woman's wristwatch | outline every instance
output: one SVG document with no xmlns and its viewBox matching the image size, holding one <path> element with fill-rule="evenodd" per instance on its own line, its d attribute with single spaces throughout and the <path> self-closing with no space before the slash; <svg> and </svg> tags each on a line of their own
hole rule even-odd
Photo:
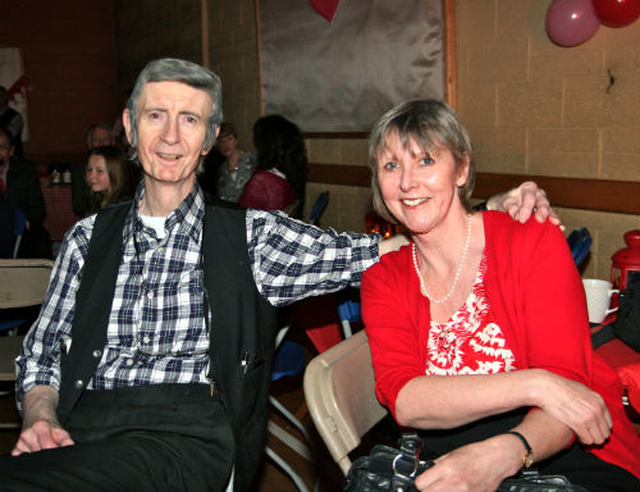
<svg viewBox="0 0 640 492">
<path fill-rule="evenodd" d="M 504 434 L 514 435 L 521 441 L 525 448 L 525 453 L 523 457 L 523 464 L 524 468 L 530 468 L 533 463 L 533 452 L 531 447 L 526 439 L 520 432 L 514 431 L 509 431 Z"/>
</svg>

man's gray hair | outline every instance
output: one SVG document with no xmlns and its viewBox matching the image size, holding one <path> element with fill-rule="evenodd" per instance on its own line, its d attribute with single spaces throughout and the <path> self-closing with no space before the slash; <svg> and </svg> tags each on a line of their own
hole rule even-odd
<svg viewBox="0 0 640 492">
<path fill-rule="evenodd" d="M 210 70 L 192 62 L 173 58 L 164 58 L 149 62 L 139 75 L 127 104 L 131 126 L 130 145 L 136 150 L 138 141 L 137 129 L 138 99 L 147 83 L 170 81 L 183 83 L 193 88 L 204 91 L 211 97 L 212 105 L 203 149 L 211 147 L 215 139 L 215 131 L 222 121 L 222 106 L 221 83 L 219 77 Z"/>
</svg>

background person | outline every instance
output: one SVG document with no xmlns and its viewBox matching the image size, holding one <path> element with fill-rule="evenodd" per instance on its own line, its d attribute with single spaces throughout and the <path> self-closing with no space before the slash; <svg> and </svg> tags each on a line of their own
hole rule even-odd
<svg viewBox="0 0 640 492">
<path fill-rule="evenodd" d="M 239 149 L 238 144 L 237 134 L 232 124 L 228 122 L 223 122 L 220 127 L 220 131 L 216 143 L 216 150 L 225 158 L 218 168 L 218 174 L 217 191 L 218 197 L 224 200 L 237 203 L 241 195 L 245 185 L 251 177 L 256 167 L 256 154 L 252 152 Z"/>
<path fill-rule="evenodd" d="M 72 179 L 71 183 L 72 189 L 72 205 L 75 212 L 78 216 L 83 217 L 87 215 L 90 206 L 89 199 L 89 192 L 86 181 L 86 162 L 81 163 L 83 164 L 71 166 Z M 115 140 L 111 128 L 108 124 L 102 122 L 98 122 L 93 124 L 88 128 L 86 136 L 86 143 L 88 152 L 95 148 L 103 146 L 111 146 L 115 144 Z"/>
<path fill-rule="evenodd" d="M 0 86 L 0 128 L 3 128 L 8 131 L 11 136 L 11 143 L 14 149 L 14 155 L 19 158 L 23 157 L 22 135 L 24 126 L 24 122 L 22 114 L 9 106 L 9 93 L 4 86 Z"/>
<path fill-rule="evenodd" d="M 413 241 L 365 272 L 361 288 L 363 318 L 371 347 L 378 397 L 401 425 L 421 429 L 428 450 L 437 454 L 436 465 L 419 476 L 415 483 L 418 490 L 455 490 L 494 491 L 503 479 L 516 473 L 532 459 L 542 473 L 562 474 L 591 491 L 638 490 L 639 455 L 640 443 L 622 407 L 622 388 L 615 372 L 592 351 L 583 286 L 564 237 L 555 225 L 530 220 L 522 225 L 497 212 L 473 213 L 468 205 L 474 174 L 470 139 L 455 113 L 443 102 L 428 100 L 403 103 L 380 117 L 370 136 L 370 154 L 375 208 L 383 217 L 406 226 Z M 533 449 L 532 457 L 524 447 Z"/>
<path fill-rule="evenodd" d="M 25 160 L 14 155 L 9 132 L 0 127 L 0 191 L 3 195 L 5 201 L 14 208 L 20 209 L 25 216 L 26 221 L 24 233 L 17 256 L 23 258 L 52 258 L 52 247 L 50 235 L 43 224 L 46 213 L 45 203 L 41 190 L 35 163 Z"/>
<path fill-rule="evenodd" d="M 259 118 L 253 126 L 253 139 L 257 154 L 257 168 L 250 180 L 246 184 L 238 203 L 242 206 L 264 210 L 288 210 L 290 215 L 296 218 L 301 218 L 304 202 L 307 171 L 307 159 L 305 146 L 300 130 L 294 123 L 279 115 L 272 115 Z"/>
<path fill-rule="evenodd" d="M 88 215 L 95 213 L 105 206 L 133 199 L 137 182 L 134 164 L 127 161 L 121 149 L 115 146 L 103 146 L 95 148 L 90 151 L 86 169 L 86 180 L 89 191 L 89 205 Z"/>
</svg>

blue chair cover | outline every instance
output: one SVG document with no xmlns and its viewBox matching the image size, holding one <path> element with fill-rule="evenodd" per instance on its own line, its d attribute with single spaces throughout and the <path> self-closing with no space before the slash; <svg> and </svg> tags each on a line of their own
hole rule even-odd
<svg viewBox="0 0 640 492">
<path fill-rule="evenodd" d="M 295 342 L 284 340 L 276 352 L 271 377 L 271 381 L 275 381 L 285 376 L 293 376 L 301 373 L 304 369 L 306 361 L 306 355 L 303 347 Z"/>
</svg>

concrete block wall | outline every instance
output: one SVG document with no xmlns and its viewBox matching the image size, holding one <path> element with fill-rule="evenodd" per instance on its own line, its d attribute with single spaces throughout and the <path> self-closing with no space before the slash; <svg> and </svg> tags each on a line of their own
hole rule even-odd
<svg viewBox="0 0 640 492">
<path fill-rule="evenodd" d="M 223 107 L 225 120 L 232 122 L 238 132 L 239 146 L 246 150 L 252 150 L 252 127 L 261 114 L 260 79 L 255 2 L 251 0 L 222 0 L 208 2 L 209 24 L 209 53 L 210 67 L 221 77 L 223 89 Z"/>
<path fill-rule="evenodd" d="M 200 0 L 178 0 L 167 2 L 159 2 L 155 0 L 137 0 L 133 2 L 126 0 L 115 0 L 115 33 L 118 67 L 118 82 L 120 93 L 132 87 L 140 71 L 149 61 L 164 57 L 174 57 L 202 63 L 202 55 L 201 4 Z"/>
<path fill-rule="evenodd" d="M 325 190 L 330 191 L 330 199 L 322 218 L 322 225 L 330 226 L 340 231 L 350 230 L 361 232 L 364 228 L 364 217 L 371 209 L 371 193 L 369 188 L 341 185 L 328 185 L 317 183 L 309 183 L 306 199 L 306 210 L 310 210 L 318 194 Z M 368 168 L 368 141 L 364 139 L 307 139 L 306 144 L 310 163 L 335 164 L 347 166 L 356 166 Z"/>
<path fill-rule="evenodd" d="M 629 181 L 640 180 L 640 56 L 640 20 L 624 28 L 614 29 L 601 26 L 593 38 L 579 46 L 569 48 L 559 47 L 550 41 L 544 29 L 545 15 L 551 0 L 456 0 L 457 109 L 474 142 L 477 171 L 490 172 Z M 594 237 L 591 258 L 583 275 L 608 279 L 612 253 L 624 246 L 622 233 L 640 226 L 639 216 L 633 215 L 602 213 L 570 209 L 558 209 L 568 231 L 581 226 L 587 226 Z M 638 202 L 640 197 L 628 197 Z"/>
</svg>

